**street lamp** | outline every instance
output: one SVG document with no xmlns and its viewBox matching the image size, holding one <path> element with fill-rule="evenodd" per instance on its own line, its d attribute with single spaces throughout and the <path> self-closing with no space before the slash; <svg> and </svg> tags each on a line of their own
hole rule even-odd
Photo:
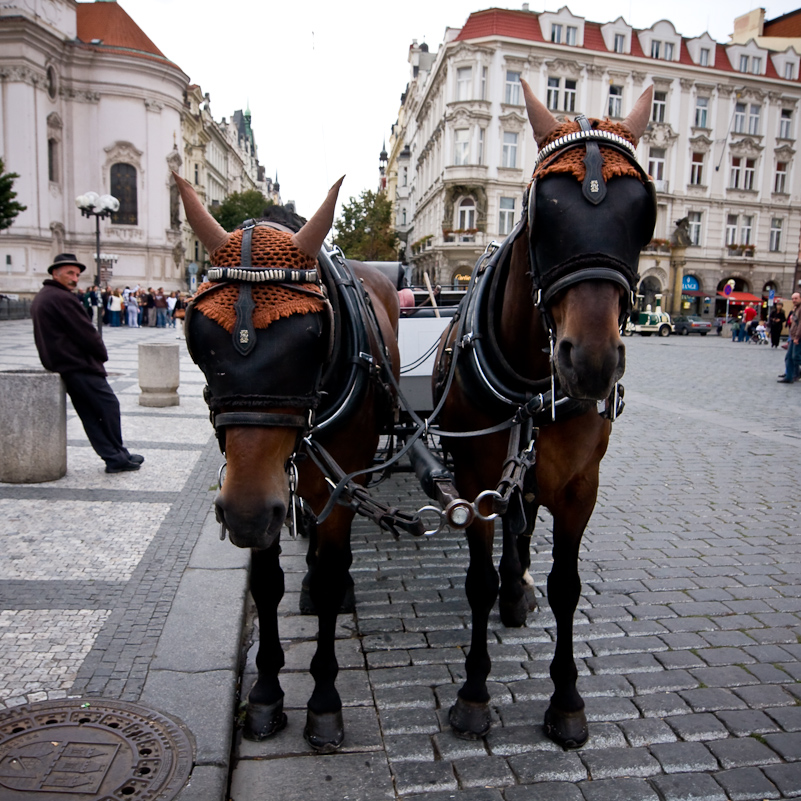
<svg viewBox="0 0 801 801">
<path fill-rule="evenodd" d="M 118 211 L 120 206 L 119 200 L 110 194 L 99 195 L 91 191 L 76 198 L 76 204 L 83 216 L 89 218 L 94 216 L 96 220 L 96 285 L 99 293 L 101 281 L 100 262 L 100 220 Z M 97 310 L 97 325 L 98 331 L 102 338 L 103 314 L 102 304 L 98 301 Z"/>
</svg>

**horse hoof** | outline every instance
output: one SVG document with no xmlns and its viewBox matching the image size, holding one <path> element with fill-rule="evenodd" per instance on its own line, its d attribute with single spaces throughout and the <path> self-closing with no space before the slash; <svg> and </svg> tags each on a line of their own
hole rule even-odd
<svg viewBox="0 0 801 801">
<path fill-rule="evenodd" d="M 299 602 L 299 610 L 301 615 L 313 616 L 317 614 L 316 608 L 312 600 L 308 586 L 302 583 Z M 356 609 L 355 591 L 352 584 L 347 589 L 338 614 L 353 614 Z"/>
<path fill-rule="evenodd" d="M 559 712 L 551 704 L 545 714 L 543 728 L 546 736 L 566 750 L 580 748 L 587 742 L 589 734 L 585 713 L 583 709 L 573 712 Z"/>
<path fill-rule="evenodd" d="M 489 733 L 491 726 L 491 717 L 488 703 L 468 702 L 457 696 L 456 702 L 449 711 L 449 721 L 455 735 L 461 739 L 476 740 L 484 737 Z"/>
<path fill-rule="evenodd" d="M 524 583 L 524 598 L 529 612 L 536 612 L 538 608 L 537 598 L 534 586 Z"/>
<path fill-rule="evenodd" d="M 304 738 L 313 749 L 319 753 L 325 754 L 332 753 L 338 750 L 344 740 L 344 724 L 341 710 L 335 712 L 319 714 L 307 709 L 307 722 L 304 731 Z"/>
<path fill-rule="evenodd" d="M 271 737 L 285 728 L 287 723 L 287 717 L 283 710 L 283 698 L 273 704 L 261 704 L 247 702 L 246 713 L 243 735 L 246 739 L 254 741 L 261 741 Z"/>
<path fill-rule="evenodd" d="M 499 608 L 501 620 L 504 626 L 508 628 L 517 628 L 525 626 L 529 609 L 529 603 L 524 593 L 515 601 L 506 603 L 502 601 L 499 604 Z"/>
</svg>

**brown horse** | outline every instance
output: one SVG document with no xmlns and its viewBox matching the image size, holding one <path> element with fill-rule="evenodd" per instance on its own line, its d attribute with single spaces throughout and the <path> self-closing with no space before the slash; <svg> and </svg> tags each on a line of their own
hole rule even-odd
<svg viewBox="0 0 801 801">
<path fill-rule="evenodd" d="M 550 671 L 555 688 L 545 718 L 545 733 L 565 748 L 582 746 L 588 737 L 584 703 L 576 687 L 577 674 L 572 645 L 573 617 L 581 591 L 577 563 L 581 539 L 596 502 L 600 466 L 619 404 L 616 386 L 626 367 L 619 327 L 629 311 L 640 249 L 650 240 L 655 222 L 655 205 L 651 182 L 633 159 L 634 148 L 648 121 L 652 91 L 645 92 L 623 124 L 581 118 L 574 123 L 559 123 L 524 84 L 527 110 L 540 151 L 524 218 L 481 272 L 464 311 L 465 327 L 447 332 L 441 344 L 434 392 L 445 396 L 440 428 L 456 432 L 495 427 L 541 393 L 545 408 L 522 444 L 535 439 L 536 462 L 503 518 L 503 546 L 499 577 L 493 562 L 493 522 L 478 518 L 467 529 L 470 559 L 465 588 L 472 611 L 471 647 L 466 660 L 466 679 L 449 714 L 456 734 L 469 738 L 484 736 L 490 728 L 489 696 L 486 683 L 490 670 L 487 642 L 488 616 L 500 591 L 501 619 L 506 626 L 523 626 L 529 608 L 526 589 L 530 539 L 539 505 L 553 514 L 553 565 L 547 583 L 548 599 L 556 620 L 556 647 Z M 467 500 L 498 486 L 507 455 L 508 430 L 476 437 L 444 437 L 444 447 L 453 456 L 458 493 Z M 596 402 L 605 401 L 603 413 Z"/>
<path fill-rule="evenodd" d="M 393 400 L 382 376 L 398 370 L 397 327 L 399 311 L 397 294 L 391 282 L 367 264 L 334 262 L 320 248 L 332 222 L 339 184 L 333 187 L 321 209 L 295 234 L 282 225 L 249 221 L 229 235 L 215 222 L 187 183 L 176 176 L 191 226 L 212 255 L 211 286 L 203 286 L 190 305 L 186 320 L 187 345 L 209 382 L 205 394 L 228 465 L 215 505 L 219 522 L 235 545 L 252 549 L 251 592 L 259 612 L 260 640 L 257 658 L 258 678 L 248 697 L 245 736 L 261 740 L 281 730 L 286 722 L 278 673 L 285 662 L 278 632 L 277 607 L 284 593 L 284 577 L 279 562 L 279 536 L 292 504 L 290 484 L 297 470 L 296 494 L 306 505 L 293 511 L 309 535 L 308 599 L 320 620 L 316 652 L 310 664 L 315 686 L 308 703 L 305 737 L 312 747 L 324 753 L 338 748 L 344 736 L 340 697 L 335 686 L 338 668 L 334 647 L 336 619 L 349 585 L 351 508 L 336 504 L 319 526 L 316 519 L 331 495 L 322 473 L 307 456 L 304 437 L 311 434 L 347 474 L 370 467 L 380 434 L 392 421 Z M 279 283 L 264 290 L 259 282 L 272 271 Z"/>
</svg>

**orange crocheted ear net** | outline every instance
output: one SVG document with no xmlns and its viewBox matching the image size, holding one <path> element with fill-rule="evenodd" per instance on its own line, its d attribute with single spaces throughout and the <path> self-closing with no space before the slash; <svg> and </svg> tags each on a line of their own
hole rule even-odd
<svg viewBox="0 0 801 801">
<path fill-rule="evenodd" d="M 322 298 L 294 291 L 291 284 L 251 284 L 251 290 L 255 305 L 252 317 L 254 328 L 265 329 L 275 320 L 295 314 L 319 313 L 325 309 L 325 302 Z M 253 229 L 251 248 L 251 262 L 254 269 L 265 268 L 316 269 L 316 259 L 304 253 L 292 242 L 291 234 L 261 225 Z M 199 298 L 195 306 L 197 310 L 232 334 L 236 320 L 235 305 L 239 295 L 239 283 L 230 283 Z M 237 267 L 241 265 L 241 248 L 242 230 L 234 231 L 227 243 L 215 251 L 210 258 L 214 267 Z M 204 293 L 220 282 L 206 282 L 199 287 L 197 295 Z M 314 284 L 298 285 L 303 289 L 319 292 L 319 287 Z"/>
<path fill-rule="evenodd" d="M 554 159 L 546 159 L 543 166 L 536 168 L 534 175 L 538 180 L 550 174 L 571 174 L 580 182 L 584 181 L 586 170 L 583 160 L 586 154 L 585 148 L 578 147 L 567 150 Z M 626 176 L 641 178 L 640 174 L 634 165 L 621 153 L 599 143 L 604 160 L 602 171 L 604 182 L 613 177 Z M 621 136 L 636 146 L 637 142 L 627 128 L 621 124 L 606 120 L 590 119 L 593 129 L 607 131 Z M 540 147 L 544 147 L 551 142 L 570 133 L 578 132 L 581 128 L 577 122 L 567 122 L 558 126 L 546 139 Z"/>
</svg>

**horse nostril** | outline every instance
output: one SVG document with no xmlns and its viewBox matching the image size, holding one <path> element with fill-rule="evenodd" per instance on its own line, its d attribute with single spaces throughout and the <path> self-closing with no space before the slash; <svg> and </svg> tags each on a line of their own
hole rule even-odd
<svg viewBox="0 0 801 801">
<path fill-rule="evenodd" d="M 572 358 L 573 344 L 569 339 L 562 339 L 560 342 L 558 347 L 557 358 L 562 368 L 573 368 Z"/>
</svg>

